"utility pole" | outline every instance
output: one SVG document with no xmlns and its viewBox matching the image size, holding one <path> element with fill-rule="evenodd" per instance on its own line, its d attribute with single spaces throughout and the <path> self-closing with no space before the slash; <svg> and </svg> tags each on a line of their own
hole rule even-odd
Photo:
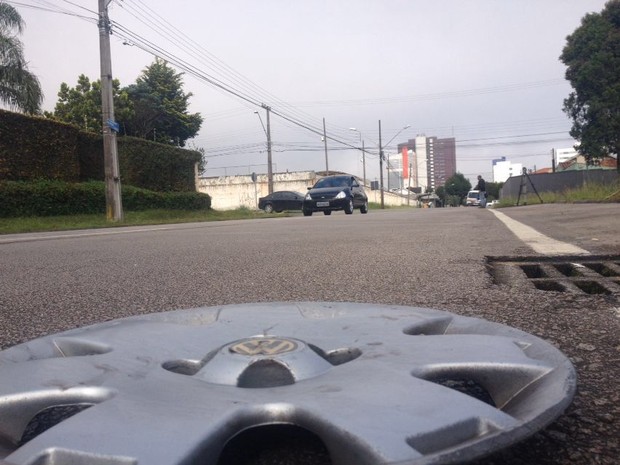
<svg viewBox="0 0 620 465">
<path fill-rule="evenodd" d="M 387 182 L 387 190 L 390 191 L 390 155 L 388 152 L 386 159 L 386 164 Z"/>
<path fill-rule="evenodd" d="M 106 213 L 108 221 L 121 221 L 123 217 L 120 176 L 118 158 L 116 135 L 115 131 L 118 127 L 114 117 L 110 39 L 110 24 L 107 7 L 112 0 L 98 0 L 99 14 L 98 29 L 99 27 L 102 107 L 102 115 L 105 183 L 106 187 Z"/>
<path fill-rule="evenodd" d="M 268 178 L 268 192 L 269 194 L 273 193 L 273 180 L 272 157 L 272 148 L 270 126 L 270 112 L 271 108 L 264 104 L 260 106 L 266 110 L 266 121 L 267 123 L 266 128 L 258 111 L 253 111 L 258 117 L 260 121 L 267 139 L 267 146 L 268 160 L 267 164 Z"/>
<path fill-rule="evenodd" d="M 269 194 L 273 193 L 273 179 L 272 156 L 272 147 L 270 127 L 270 112 L 271 108 L 264 104 L 260 105 L 266 110 L 266 128 L 267 142 L 268 164 L 268 192 Z"/>
<path fill-rule="evenodd" d="M 383 176 L 383 159 L 384 155 L 383 153 L 381 135 L 381 120 L 379 120 L 379 148 L 380 170 L 380 189 L 381 209 L 385 209 L 384 202 L 384 197 Z"/>
<path fill-rule="evenodd" d="M 329 175 L 328 160 L 327 138 L 326 133 L 326 129 L 325 118 L 323 118 L 323 138 L 324 144 L 325 158 L 326 170 L 326 174 Z"/>
</svg>

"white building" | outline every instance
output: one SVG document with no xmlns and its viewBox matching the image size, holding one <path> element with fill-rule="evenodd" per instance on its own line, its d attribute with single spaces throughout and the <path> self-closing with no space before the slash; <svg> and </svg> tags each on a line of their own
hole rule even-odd
<svg viewBox="0 0 620 465">
<path fill-rule="evenodd" d="M 561 163 L 573 158 L 577 156 L 578 152 L 573 148 L 554 149 L 553 150 L 553 158 L 555 161 L 555 165 L 556 167 Z"/>
<path fill-rule="evenodd" d="M 493 182 L 497 183 L 504 182 L 509 178 L 513 176 L 517 176 L 522 174 L 523 166 L 521 163 L 513 163 L 507 160 L 505 156 L 500 159 L 493 160 Z"/>
</svg>

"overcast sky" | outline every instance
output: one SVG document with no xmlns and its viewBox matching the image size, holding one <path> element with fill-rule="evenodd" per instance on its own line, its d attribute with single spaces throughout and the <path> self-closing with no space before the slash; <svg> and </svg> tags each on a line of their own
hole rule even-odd
<svg viewBox="0 0 620 465">
<path fill-rule="evenodd" d="M 355 0 L 112 0 L 108 11 L 114 24 L 112 40 L 112 74 L 125 86 L 132 83 L 155 57 L 143 49 L 146 43 L 187 66 L 183 88 L 192 94 L 189 111 L 203 114 L 203 128 L 191 144 L 205 149 L 208 157 L 207 176 L 266 172 L 266 137 L 255 109 L 266 124 L 262 102 L 278 113 L 301 124 L 321 131 L 324 117 L 329 137 L 358 147 L 362 138 L 367 148 L 376 152 L 381 119 L 383 144 L 391 140 L 387 152 L 395 153 L 396 144 L 419 135 L 457 138 L 457 169 L 472 180 L 479 174 L 492 181 L 492 159 L 503 157 L 532 169 L 551 166 L 551 148 L 569 148 L 575 143 L 568 134 L 571 125 L 561 107 L 571 88 L 564 79 L 565 67 L 559 60 L 567 36 L 576 29 L 585 13 L 602 11 L 605 0 Z M 44 109 L 53 110 L 62 81 L 74 86 L 82 73 L 94 80 L 100 77 L 97 0 L 5 0 L 16 7 L 27 24 L 22 38 L 30 70 L 39 77 L 45 94 Z M 326 162 L 321 136 L 272 114 L 271 121 L 274 171 L 323 170 Z M 362 175 L 361 153 L 329 139 L 328 168 Z M 378 178 L 378 156 L 367 156 L 367 178 Z M 203 78 L 216 79 L 226 90 L 218 89 Z"/>
</svg>

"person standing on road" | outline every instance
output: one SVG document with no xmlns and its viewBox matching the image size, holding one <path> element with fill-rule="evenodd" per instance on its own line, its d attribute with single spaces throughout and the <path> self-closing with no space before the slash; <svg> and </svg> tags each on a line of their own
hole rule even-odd
<svg viewBox="0 0 620 465">
<path fill-rule="evenodd" d="M 483 179 L 481 175 L 478 175 L 478 183 L 474 189 L 479 191 L 479 204 L 480 208 L 485 208 L 486 206 L 487 197 L 486 188 L 486 183 L 484 179 Z"/>
</svg>

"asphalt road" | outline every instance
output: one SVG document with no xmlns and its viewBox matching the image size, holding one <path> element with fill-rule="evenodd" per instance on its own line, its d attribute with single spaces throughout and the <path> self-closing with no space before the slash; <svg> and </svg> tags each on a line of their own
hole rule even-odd
<svg viewBox="0 0 620 465">
<path fill-rule="evenodd" d="M 369 211 L 369 215 L 336 213 L 329 216 L 296 217 L 106 230 L 0 236 L 0 348 L 59 331 L 131 315 L 213 305 L 276 301 L 348 301 L 430 307 L 507 324 L 547 339 L 572 359 L 579 374 L 579 391 L 573 405 L 560 420 L 527 441 L 481 463 L 527 464 L 615 463 L 620 454 L 618 419 L 620 399 L 617 387 L 620 344 L 618 339 L 620 310 L 618 295 L 593 295 L 537 291 L 533 286 L 496 284 L 488 270 L 488 257 L 532 256 L 537 255 L 507 229 L 489 210 L 474 208 Z M 620 255 L 620 204 L 586 205 L 548 205 L 501 209 L 505 214 L 553 238 L 578 245 L 594 254 Z"/>
</svg>

